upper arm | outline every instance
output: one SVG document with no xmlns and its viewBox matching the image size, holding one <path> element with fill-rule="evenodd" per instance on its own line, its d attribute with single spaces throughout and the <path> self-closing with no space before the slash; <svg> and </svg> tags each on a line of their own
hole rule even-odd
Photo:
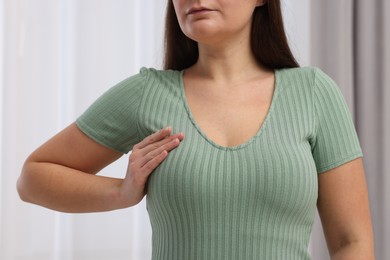
<svg viewBox="0 0 390 260">
<path fill-rule="evenodd" d="M 310 141 L 312 149 L 312 153 L 318 174 L 319 189 L 317 205 L 330 253 L 332 255 L 341 248 L 345 249 L 353 244 L 353 252 L 357 247 L 359 252 L 351 253 L 355 256 L 363 252 L 361 259 L 369 259 L 373 257 L 365 257 L 373 251 L 373 238 L 363 160 L 363 154 L 351 114 L 339 87 L 330 77 L 320 70 L 316 69 L 313 92 L 314 127 L 315 131 Z"/>
<path fill-rule="evenodd" d="M 313 158 L 315 162 L 318 174 L 341 165 L 356 158 L 363 156 L 362 148 L 361 148 L 357 132 L 354 125 L 353 119 L 345 99 L 340 89 L 337 85 L 330 77 L 320 70 L 316 70 L 315 78 L 315 82 L 313 94 L 314 126 L 314 133 L 311 139 L 311 145 Z"/>
<path fill-rule="evenodd" d="M 31 154 L 27 161 L 42 162 L 47 162 L 61 165 L 89 173 L 96 173 L 104 167 L 132 149 L 133 145 L 141 141 L 137 130 L 138 118 L 137 113 L 144 87 L 146 76 L 147 78 L 147 69 L 141 69 L 140 73 L 129 77 L 123 80 L 112 87 L 103 94 L 94 102 L 69 126 L 48 141 Z"/>
<path fill-rule="evenodd" d="M 359 242 L 365 249 L 373 251 L 373 238 L 367 188 L 362 156 L 325 172 L 319 175 L 319 194 L 317 206 L 323 227 L 325 236 L 330 253 L 332 254 L 344 245 Z"/>
<path fill-rule="evenodd" d="M 32 153 L 29 157 L 26 162 L 47 162 L 61 165 L 82 171 L 88 173 L 96 173 L 109 164 L 122 156 L 123 153 L 114 150 L 98 143 L 82 132 L 74 122 L 72 124 L 53 137 Z"/>
</svg>

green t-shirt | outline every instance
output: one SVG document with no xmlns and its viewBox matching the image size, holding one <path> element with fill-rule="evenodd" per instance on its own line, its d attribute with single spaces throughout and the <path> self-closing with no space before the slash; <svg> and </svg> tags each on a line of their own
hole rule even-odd
<svg viewBox="0 0 390 260">
<path fill-rule="evenodd" d="M 248 141 L 235 147 L 224 147 L 215 143 L 205 135 L 194 120 L 185 97 L 183 86 L 183 71 L 159 70 L 142 68 L 140 73 L 126 79 L 110 89 L 85 111 L 76 121 L 80 129 L 94 140 L 108 147 L 126 153 L 142 139 L 168 125 L 172 126 L 174 132 L 184 132 L 185 138 L 152 173 L 148 181 L 147 206 L 152 228 L 152 254 L 154 260 L 222 260 L 281 259 L 292 260 L 310 259 L 308 245 L 315 215 L 318 192 L 318 174 L 354 159 L 363 156 L 356 131 L 348 108 L 339 88 L 327 75 L 317 68 L 307 67 L 276 70 L 276 83 L 271 105 L 267 115 L 259 131 Z"/>
</svg>

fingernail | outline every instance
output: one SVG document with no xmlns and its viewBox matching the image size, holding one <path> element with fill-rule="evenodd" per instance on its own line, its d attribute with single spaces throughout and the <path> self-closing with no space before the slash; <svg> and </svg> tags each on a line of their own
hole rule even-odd
<svg viewBox="0 0 390 260">
<path fill-rule="evenodd" d="M 163 129 L 167 131 L 172 128 L 171 127 L 171 126 L 168 126 Z"/>
</svg>

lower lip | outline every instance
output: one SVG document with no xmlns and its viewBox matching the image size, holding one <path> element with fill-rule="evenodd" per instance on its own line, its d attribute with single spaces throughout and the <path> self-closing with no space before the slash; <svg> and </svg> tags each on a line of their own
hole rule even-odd
<svg viewBox="0 0 390 260">
<path fill-rule="evenodd" d="M 203 10 L 196 11 L 189 13 L 189 15 L 195 15 L 208 13 L 212 11 L 213 10 L 205 10 L 207 9 Z"/>
</svg>

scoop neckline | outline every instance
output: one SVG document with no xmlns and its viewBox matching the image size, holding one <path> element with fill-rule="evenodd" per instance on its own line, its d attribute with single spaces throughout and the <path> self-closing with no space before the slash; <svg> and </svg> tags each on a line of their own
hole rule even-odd
<svg viewBox="0 0 390 260">
<path fill-rule="evenodd" d="M 280 87 L 279 70 L 277 69 L 274 70 L 274 78 L 275 76 L 274 85 L 274 89 L 272 97 L 270 106 L 266 115 L 260 127 L 257 131 L 255 135 L 254 135 L 249 139 L 243 143 L 233 146 L 224 146 L 219 144 L 215 142 L 206 135 L 200 127 L 193 116 L 186 98 L 184 87 L 184 75 L 185 69 L 179 71 L 179 82 L 181 98 L 186 111 L 189 118 L 191 122 L 197 131 L 202 137 L 204 139 L 210 144 L 216 148 L 221 150 L 228 151 L 232 151 L 241 149 L 248 146 L 258 138 L 265 130 L 272 114 L 275 106 L 276 100 L 278 96 L 280 91 Z"/>
</svg>

